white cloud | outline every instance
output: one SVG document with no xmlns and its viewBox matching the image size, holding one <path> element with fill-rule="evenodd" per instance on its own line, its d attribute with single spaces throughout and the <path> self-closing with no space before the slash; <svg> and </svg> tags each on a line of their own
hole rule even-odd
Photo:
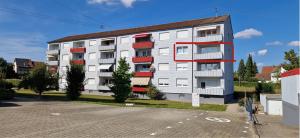
<svg viewBox="0 0 300 138">
<path fill-rule="evenodd" d="M 290 46 L 294 46 L 299 47 L 300 45 L 300 41 L 292 41 L 287 44 Z"/>
<path fill-rule="evenodd" d="M 261 49 L 263 50 L 260 50 L 256 53 L 260 56 L 263 56 L 267 54 L 268 50 L 266 49 Z"/>
<path fill-rule="evenodd" d="M 269 46 L 275 46 L 282 45 L 284 44 L 280 41 L 274 41 L 270 42 L 267 42 L 266 45 Z"/>
<path fill-rule="evenodd" d="M 248 39 L 249 39 L 256 36 L 262 36 L 263 34 L 262 32 L 257 30 L 253 28 L 248 28 L 250 29 L 246 29 L 242 31 L 238 32 L 235 34 L 234 35 L 235 38 Z"/>
<path fill-rule="evenodd" d="M 87 3 L 90 4 L 97 4 L 112 5 L 121 4 L 127 8 L 128 8 L 132 7 L 134 3 L 140 1 L 140 2 L 143 1 L 149 1 L 147 0 L 87 0 Z"/>
<path fill-rule="evenodd" d="M 0 35 L 0 43 L 1 47 L 0 52 L 1 57 L 2 57 L 11 62 L 15 58 L 17 57 L 22 58 L 30 58 L 36 60 L 44 60 L 45 58 L 45 53 L 47 46 L 46 40 L 44 36 L 45 35 L 43 35 L 39 33 L 12 33 L 6 34 L 8 33 L 3 33 L 1 34 Z"/>
<path fill-rule="evenodd" d="M 116 2 L 116 0 L 87 0 L 87 3 L 90 4 L 101 4 L 110 5 L 114 5 Z"/>
<path fill-rule="evenodd" d="M 126 7 L 132 7 L 133 3 L 137 1 L 135 0 L 121 0 L 122 4 Z"/>
<path fill-rule="evenodd" d="M 260 67 L 264 65 L 264 63 L 257 63 L 257 66 Z"/>
</svg>

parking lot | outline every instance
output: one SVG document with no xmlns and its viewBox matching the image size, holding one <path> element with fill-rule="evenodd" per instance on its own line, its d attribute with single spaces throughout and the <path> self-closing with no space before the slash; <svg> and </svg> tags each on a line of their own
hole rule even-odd
<svg viewBox="0 0 300 138">
<path fill-rule="evenodd" d="M 8 106 L 0 107 L 0 127 L 1 137 L 27 137 L 31 138 L 40 137 L 51 137 L 55 138 L 66 137 L 149 137 L 252 137 L 253 132 L 249 124 L 245 122 L 246 118 L 240 114 L 233 114 L 226 112 L 209 112 L 197 110 L 185 110 L 175 109 L 153 108 L 127 107 L 119 107 L 73 102 L 56 102 L 14 101 Z"/>
</svg>

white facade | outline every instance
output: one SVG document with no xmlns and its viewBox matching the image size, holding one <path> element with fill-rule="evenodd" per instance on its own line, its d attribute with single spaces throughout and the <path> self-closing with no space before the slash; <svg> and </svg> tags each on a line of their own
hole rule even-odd
<svg viewBox="0 0 300 138">
<path fill-rule="evenodd" d="M 200 102 L 219 103 L 223 103 L 229 100 L 233 93 L 233 62 L 221 62 L 223 60 L 232 60 L 232 50 L 233 46 L 222 43 L 223 42 L 233 42 L 233 37 L 230 17 L 221 22 L 216 22 L 208 24 L 202 24 L 193 26 L 151 31 L 104 37 L 64 42 L 60 42 L 59 54 L 58 58 L 59 62 L 59 74 L 61 75 L 60 88 L 64 89 L 65 84 L 62 82 L 65 77 L 65 71 L 62 69 L 70 65 L 70 61 L 76 60 L 76 63 L 85 65 L 86 73 L 86 78 L 89 83 L 85 86 L 85 90 L 92 91 L 109 91 L 108 87 L 110 83 L 112 71 L 118 66 L 118 60 L 124 56 L 131 67 L 131 72 L 136 72 L 135 77 L 146 77 L 150 78 L 148 84 L 152 83 L 165 94 L 168 99 L 173 100 L 191 101 L 192 93 L 200 94 Z M 148 86 L 140 85 L 138 81 L 133 83 L 133 91 L 140 94 L 146 90 Z M 173 46 L 177 42 L 222 42 L 220 44 L 208 44 L 204 45 L 188 44 L 177 44 L 174 50 Z M 176 62 L 173 57 L 174 51 L 176 60 L 218 60 L 219 62 Z M 50 42 L 49 47 L 53 44 Z"/>
</svg>

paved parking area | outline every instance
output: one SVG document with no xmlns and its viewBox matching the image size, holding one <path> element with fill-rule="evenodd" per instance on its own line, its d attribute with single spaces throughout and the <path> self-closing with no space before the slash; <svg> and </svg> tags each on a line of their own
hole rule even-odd
<svg viewBox="0 0 300 138">
<path fill-rule="evenodd" d="M 51 137 L 55 138 L 66 137 L 144 137 L 239 137 L 252 137 L 252 130 L 249 125 L 245 123 L 246 118 L 240 114 L 233 114 L 226 112 L 210 112 L 195 110 L 184 110 L 174 109 L 152 108 L 126 107 L 118 107 L 72 102 L 19 102 L 17 101 L 12 103 L 20 106 L 14 106 L 0 107 L 0 137 L 26 137 L 30 138 L 41 137 Z"/>
</svg>

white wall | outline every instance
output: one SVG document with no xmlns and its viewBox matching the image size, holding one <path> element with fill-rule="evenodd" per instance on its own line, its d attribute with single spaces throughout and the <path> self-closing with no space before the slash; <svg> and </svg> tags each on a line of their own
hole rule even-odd
<svg viewBox="0 0 300 138">
<path fill-rule="evenodd" d="M 300 75 L 295 75 L 293 76 L 283 77 L 281 82 L 282 98 L 283 101 L 287 102 L 296 106 L 299 106 L 299 102 L 298 98 L 299 98 L 298 96 L 300 89 L 299 83 Z"/>
</svg>

